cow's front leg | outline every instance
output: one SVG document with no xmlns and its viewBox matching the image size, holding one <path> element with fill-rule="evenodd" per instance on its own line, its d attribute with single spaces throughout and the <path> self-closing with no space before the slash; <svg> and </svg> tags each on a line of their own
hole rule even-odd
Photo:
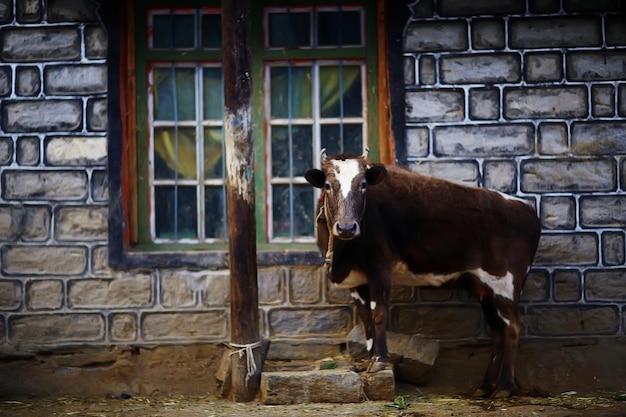
<svg viewBox="0 0 626 417">
<path fill-rule="evenodd" d="M 354 299 L 358 315 L 363 324 L 366 337 L 366 346 L 369 356 L 370 362 L 374 354 L 373 348 L 375 335 L 375 330 L 370 309 L 370 295 L 368 285 L 363 285 L 352 289 L 350 292 L 352 298 Z"/>
<path fill-rule="evenodd" d="M 383 283 L 379 281 L 371 280 L 369 286 L 371 298 L 370 305 L 371 316 L 375 330 L 374 335 L 374 341 L 373 354 L 368 372 L 377 372 L 383 370 L 387 367 L 388 355 L 389 357 L 386 339 L 386 334 L 388 322 L 390 291 L 390 282 Z"/>
</svg>

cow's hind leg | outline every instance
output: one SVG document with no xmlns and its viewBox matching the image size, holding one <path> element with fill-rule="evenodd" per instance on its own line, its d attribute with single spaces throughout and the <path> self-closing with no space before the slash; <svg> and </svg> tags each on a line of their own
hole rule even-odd
<svg viewBox="0 0 626 417">
<path fill-rule="evenodd" d="M 370 308 L 370 295 L 369 288 L 366 284 L 358 287 L 350 289 L 351 297 L 354 299 L 358 315 L 363 324 L 366 337 L 366 346 L 369 356 L 371 362 L 374 352 L 373 346 L 375 338 L 375 328 Z"/>
<path fill-rule="evenodd" d="M 491 351 L 490 360 L 484 378 L 482 387 L 474 394 L 477 396 L 510 397 L 514 382 L 514 369 L 521 323 L 521 316 L 517 306 L 512 301 L 497 295 L 493 297 L 484 297 L 480 300 L 485 318 L 491 330 Z"/>
</svg>

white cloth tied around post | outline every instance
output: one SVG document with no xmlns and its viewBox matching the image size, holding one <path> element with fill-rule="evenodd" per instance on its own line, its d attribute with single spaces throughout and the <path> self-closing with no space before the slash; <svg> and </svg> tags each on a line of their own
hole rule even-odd
<svg viewBox="0 0 626 417">
<path fill-rule="evenodd" d="M 229 346 L 238 349 L 230 353 L 230 357 L 231 355 L 238 354 L 240 359 L 245 353 L 246 357 L 246 361 L 247 371 L 245 380 L 247 384 L 250 377 L 254 375 L 257 370 L 257 366 L 254 359 L 253 353 L 253 349 L 262 346 L 262 341 L 258 341 L 250 344 L 241 344 L 229 343 Z"/>
</svg>

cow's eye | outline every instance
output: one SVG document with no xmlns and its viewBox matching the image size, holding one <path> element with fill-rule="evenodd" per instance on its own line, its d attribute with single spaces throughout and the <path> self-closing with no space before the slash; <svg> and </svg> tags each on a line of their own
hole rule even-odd
<svg viewBox="0 0 626 417">
<path fill-rule="evenodd" d="M 361 184 L 361 189 L 364 190 L 367 188 L 367 182 L 365 181 L 364 180 Z"/>
<path fill-rule="evenodd" d="M 329 183 L 325 183 L 324 185 L 324 189 L 330 191 L 331 187 Z"/>
</svg>

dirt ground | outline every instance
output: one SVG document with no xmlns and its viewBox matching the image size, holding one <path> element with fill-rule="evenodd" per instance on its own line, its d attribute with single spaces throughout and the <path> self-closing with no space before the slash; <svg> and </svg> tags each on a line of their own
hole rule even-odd
<svg viewBox="0 0 626 417">
<path fill-rule="evenodd" d="M 314 416 L 413 417 L 456 417 L 461 416 L 484 417 L 574 417 L 581 416 L 604 417 L 626 417 L 626 393 L 600 394 L 593 396 L 579 396 L 572 392 L 550 397 L 515 396 L 509 399 L 475 399 L 460 397 L 432 395 L 413 386 L 400 387 L 395 402 L 366 402 L 355 404 L 302 404 L 282 406 L 267 406 L 254 402 L 241 404 L 210 397 L 115 397 L 87 399 L 68 398 L 42 399 L 0 399 L 0 417 L 54 417 L 69 416 L 92 417 L 157 417 L 174 416 L 178 417 L 257 416 L 279 417 L 294 416 Z"/>
</svg>

